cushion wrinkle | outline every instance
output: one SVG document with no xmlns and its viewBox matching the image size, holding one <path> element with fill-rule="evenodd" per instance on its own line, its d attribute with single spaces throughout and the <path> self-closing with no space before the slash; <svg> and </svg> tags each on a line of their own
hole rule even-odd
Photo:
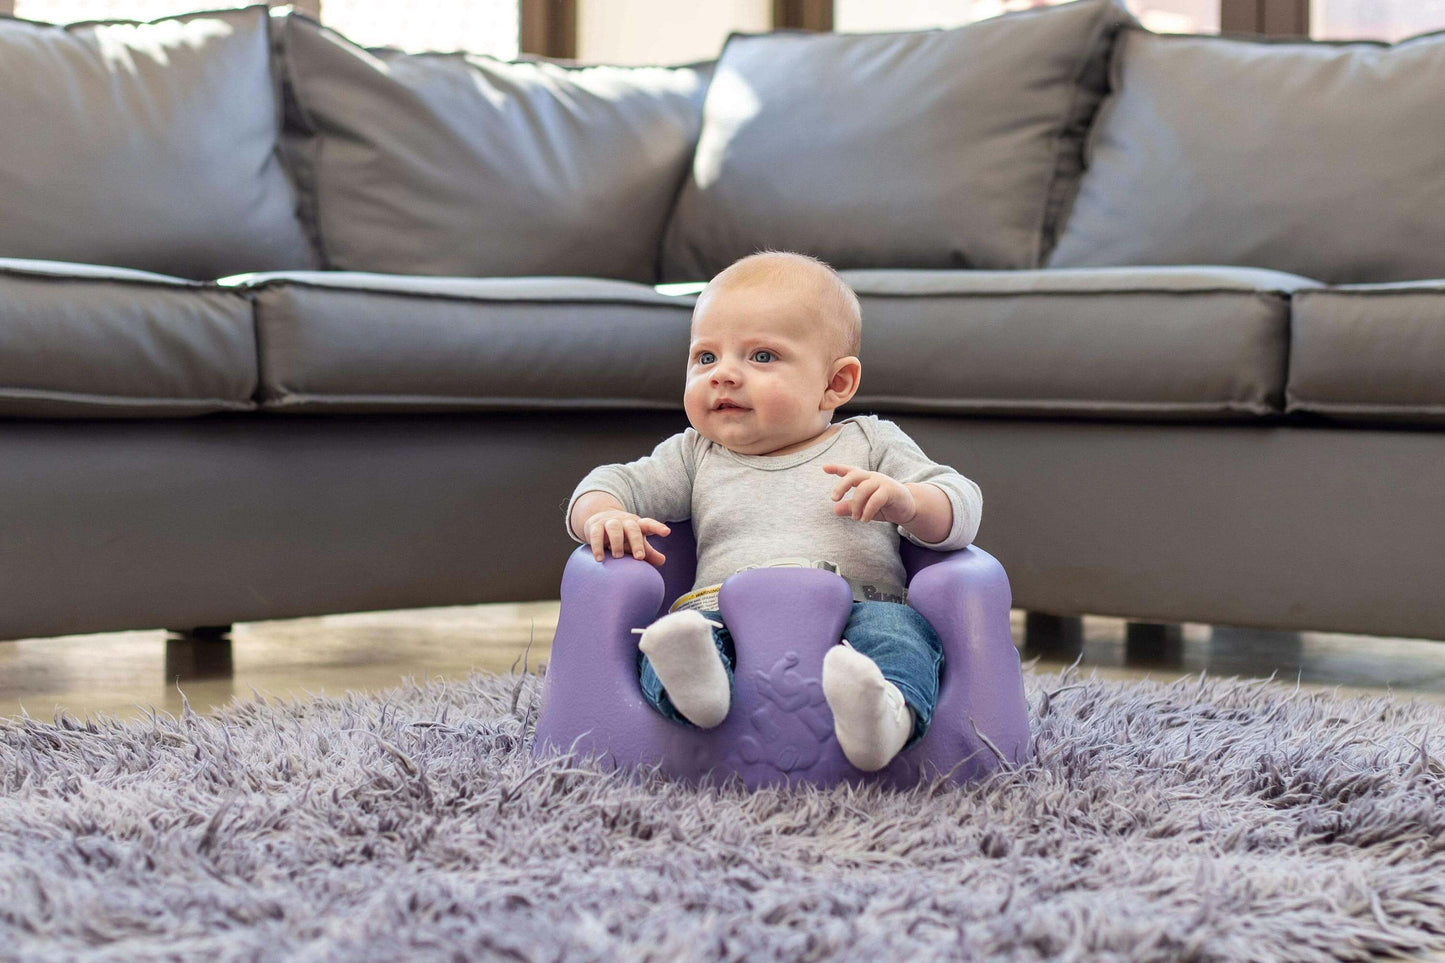
<svg viewBox="0 0 1445 963">
<path fill-rule="evenodd" d="M 1081 170 L 1066 153 L 1062 144 L 1071 129 L 1082 128 L 1079 134 L 1080 152 L 1094 125 L 1090 122 L 1098 112 L 1099 105 L 1085 118 L 1081 118 L 1080 103 L 1086 87 L 1086 75 L 1096 60 L 1095 49 L 1102 45 L 1109 53 L 1104 59 L 1103 71 L 1107 77 L 1113 58 L 1113 45 L 1123 25 L 1107 16 L 1111 8 L 1101 5 L 1095 29 L 1096 35 L 1089 45 L 1079 52 L 1078 63 L 1073 76 L 1073 89 L 1065 119 L 1056 131 L 1050 145 L 1055 164 L 1044 197 L 1032 260 L 1029 266 L 1035 268 L 1042 266 L 1056 239 L 1058 230 L 1066 213 L 1066 200 L 1071 207 L 1072 195 L 1070 188 L 1076 188 Z"/>
<path fill-rule="evenodd" d="M 295 60 L 289 53 L 294 19 L 304 15 L 293 12 L 286 16 L 281 32 L 284 81 L 283 88 L 283 108 L 294 106 L 310 144 L 309 170 L 295 172 L 298 195 L 304 200 L 305 212 L 303 222 L 324 269 L 332 269 L 334 265 L 320 228 L 320 195 L 319 184 L 322 168 L 320 155 L 324 145 L 317 125 L 299 92 L 300 86 L 295 77 Z M 283 134 L 280 140 L 284 144 L 289 139 Z M 290 117 L 288 112 L 283 118 L 288 122 Z"/>
</svg>

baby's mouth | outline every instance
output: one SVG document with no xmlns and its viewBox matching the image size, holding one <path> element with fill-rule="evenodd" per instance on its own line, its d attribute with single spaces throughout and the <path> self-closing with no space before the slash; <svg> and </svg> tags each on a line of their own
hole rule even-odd
<svg viewBox="0 0 1445 963">
<path fill-rule="evenodd" d="M 714 410 L 718 412 L 741 412 L 749 410 L 735 404 L 725 403 L 716 407 Z"/>
</svg>

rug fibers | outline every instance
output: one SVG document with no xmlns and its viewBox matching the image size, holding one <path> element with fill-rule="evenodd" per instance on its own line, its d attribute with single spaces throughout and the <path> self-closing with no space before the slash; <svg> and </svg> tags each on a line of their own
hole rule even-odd
<svg viewBox="0 0 1445 963">
<path fill-rule="evenodd" d="M 0 720 L 0 958 L 34 960 L 821 960 L 825 959 L 1356 960 L 1445 949 L 1445 706 L 1395 697 L 1347 698 L 1276 682 L 1191 676 L 1169 681 L 1112 681 L 1025 666 L 1036 759 L 963 790 L 936 781 L 908 792 L 802 787 L 748 792 L 735 784 L 685 786 L 652 772 L 633 779 L 574 757 L 534 761 L 529 751 L 542 679 L 534 673 L 477 673 L 460 682 L 407 682 L 386 692 L 293 700 L 239 699 L 212 715 L 155 713 L 138 722 L 102 717 Z"/>
</svg>

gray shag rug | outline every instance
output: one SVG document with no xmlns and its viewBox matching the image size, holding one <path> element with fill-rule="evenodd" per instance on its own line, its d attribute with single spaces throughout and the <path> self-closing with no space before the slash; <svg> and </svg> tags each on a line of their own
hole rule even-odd
<svg viewBox="0 0 1445 963">
<path fill-rule="evenodd" d="M 541 678 L 521 672 L 301 701 L 239 700 L 214 716 L 155 714 L 146 721 L 0 720 L 0 958 L 84 960 L 310 959 L 711 960 L 915 959 L 1352 960 L 1445 947 L 1445 707 L 1393 698 L 1346 699 L 1278 684 L 1190 676 L 1171 682 L 1118 682 L 1029 668 L 1025 679 L 1038 750 L 1036 762 L 963 790 L 932 783 L 906 793 L 809 787 L 748 793 L 736 785 L 682 786 L 653 773 L 636 782 L 573 758 L 534 762 L 529 751 Z"/>
</svg>

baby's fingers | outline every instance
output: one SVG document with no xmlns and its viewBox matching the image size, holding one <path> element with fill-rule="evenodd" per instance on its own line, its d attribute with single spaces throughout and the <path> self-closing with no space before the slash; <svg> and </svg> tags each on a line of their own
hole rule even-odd
<svg viewBox="0 0 1445 963">
<path fill-rule="evenodd" d="M 852 488 L 867 480 L 869 476 L 867 472 L 860 469 L 847 469 L 841 480 L 834 488 L 831 495 L 832 501 L 837 501 Z"/>
<path fill-rule="evenodd" d="M 608 542 L 612 550 L 612 554 L 614 558 L 620 557 L 626 546 L 626 535 L 624 525 L 620 518 L 610 518 L 605 522 L 604 527 L 606 531 Z"/>
<path fill-rule="evenodd" d="M 834 506 L 835 514 L 847 515 L 856 520 L 860 519 L 871 497 L 880 488 L 874 479 L 867 479 L 856 486 L 853 491 L 851 499 L 845 502 L 840 502 Z"/>
<path fill-rule="evenodd" d="M 638 523 L 628 522 L 628 535 L 631 552 L 635 558 L 660 566 L 666 558 L 648 543 L 641 530 L 643 526 Z"/>
<path fill-rule="evenodd" d="M 860 521 L 867 522 L 872 521 L 887 505 L 890 499 L 888 491 L 880 487 L 869 497 L 859 518 Z"/>
<path fill-rule="evenodd" d="M 625 538 L 624 547 L 631 551 L 635 558 L 642 559 L 646 552 L 646 541 L 641 528 L 641 520 L 634 520 L 630 519 L 625 522 Z"/>
<path fill-rule="evenodd" d="M 634 543 L 634 549 L 640 544 L 641 552 L 635 552 L 635 557 L 640 558 L 652 565 L 660 567 L 665 561 L 666 557 L 649 543 L 645 536 L 640 536 L 638 541 Z M 645 517 L 640 519 L 640 532 L 664 535 L 670 535 L 670 527 L 655 519 Z"/>
</svg>

